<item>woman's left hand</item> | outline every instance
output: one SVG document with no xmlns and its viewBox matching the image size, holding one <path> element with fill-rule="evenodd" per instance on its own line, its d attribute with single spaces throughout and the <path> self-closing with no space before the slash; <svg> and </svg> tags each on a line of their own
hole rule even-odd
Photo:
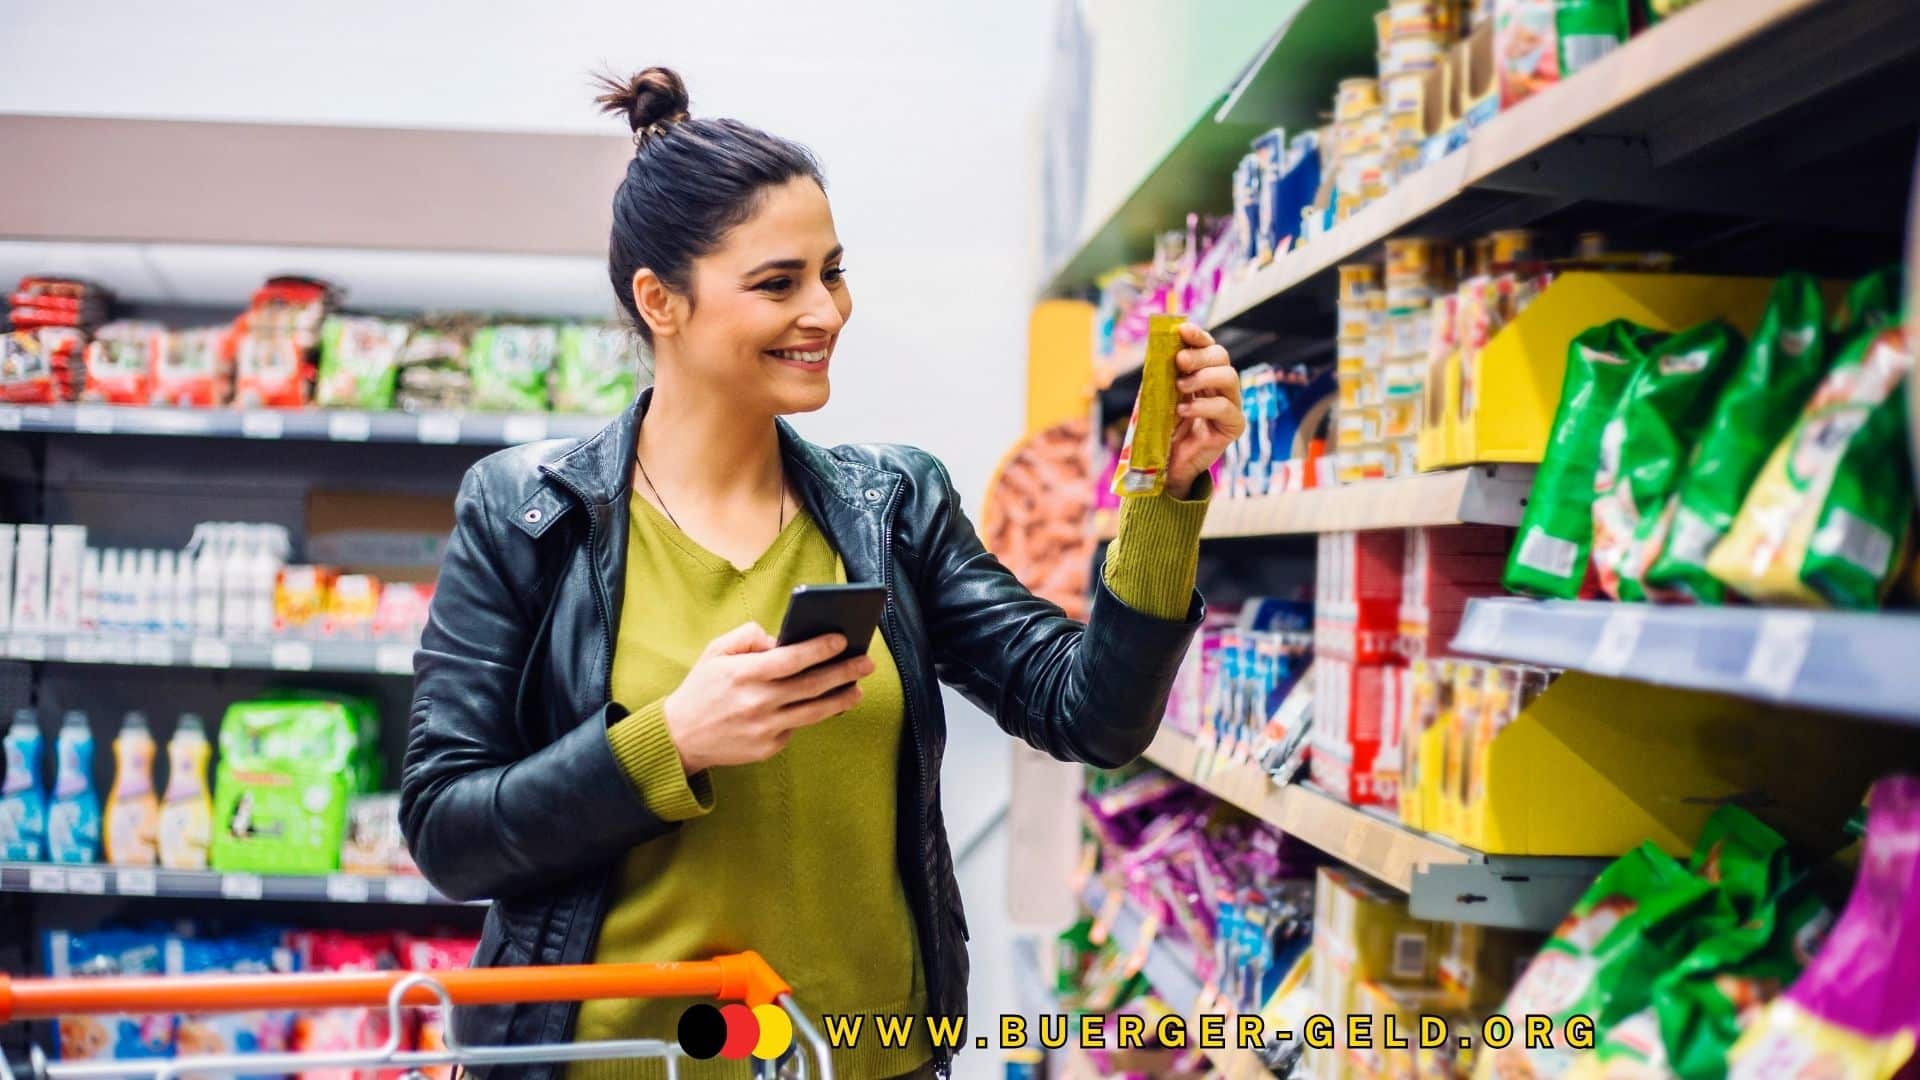
<svg viewBox="0 0 1920 1080">
<path fill-rule="evenodd" d="M 1188 498 L 1197 478 L 1211 467 L 1248 427 L 1242 406 L 1239 373 L 1233 368 L 1229 354 L 1201 326 L 1188 322 L 1179 327 L 1184 347 L 1176 354 L 1177 386 L 1182 395 L 1178 408 L 1179 422 L 1174 434 L 1166 490 L 1176 498 Z"/>
</svg>

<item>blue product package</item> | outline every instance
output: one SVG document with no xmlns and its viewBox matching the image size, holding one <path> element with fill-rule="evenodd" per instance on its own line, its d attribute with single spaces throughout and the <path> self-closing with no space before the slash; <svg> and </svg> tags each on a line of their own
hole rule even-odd
<svg viewBox="0 0 1920 1080">
<path fill-rule="evenodd" d="M 1322 160 L 1317 133 L 1310 131 L 1295 136 L 1289 145 L 1287 166 L 1282 175 L 1277 203 L 1284 222 L 1282 228 L 1283 234 L 1277 242 L 1283 247 L 1290 246 L 1298 237 L 1303 214 L 1312 204 L 1321 184 Z"/>
<path fill-rule="evenodd" d="M 1258 259 L 1261 221 L 1261 172 L 1257 155 L 1250 153 L 1241 159 L 1234 173 L 1234 202 L 1241 242 L 1242 258 L 1249 263 Z"/>
<path fill-rule="evenodd" d="M 1259 482 L 1270 451 L 1268 444 L 1269 432 L 1264 420 L 1268 404 L 1266 394 L 1271 385 L 1271 367 L 1261 364 L 1248 369 L 1245 378 L 1243 409 L 1248 420 L 1247 439 L 1247 453 L 1242 463 L 1241 488 L 1245 495 L 1265 495 L 1265 486 Z"/>
<path fill-rule="evenodd" d="M 1253 144 L 1262 164 L 1262 183 L 1259 195 L 1260 207 L 1259 217 L 1261 230 L 1259 248 L 1263 258 L 1275 257 L 1285 252 L 1287 242 L 1298 229 L 1298 211 L 1293 209 L 1290 220 L 1284 194 L 1283 178 L 1287 161 L 1287 145 L 1285 129 L 1275 128 L 1256 138 Z"/>
<path fill-rule="evenodd" d="M 169 935 L 162 931 L 130 930 L 101 930 L 84 933 L 49 931 L 43 941 L 47 972 L 52 977 L 163 975 Z M 170 1058 L 174 1052 L 175 1017 L 171 1015 L 109 1015 L 60 1016 L 56 1025 L 55 1054 L 62 1061 Z"/>
<path fill-rule="evenodd" d="M 176 1035 L 177 1052 L 181 1057 L 240 1053 L 249 1054 L 282 1052 L 289 1048 L 296 1015 L 290 1011 L 255 1011 L 232 1013 L 189 1014 L 179 1017 Z M 259 930 L 233 937 L 204 939 L 174 939 L 169 942 L 166 965 L 168 975 L 186 975 L 220 973 L 247 974 L 284 973 L 297 970 L 296 954 L 284 945 L 283 935 L 271 930 Z M 270 1074 L 243 1076 L 240 1080 L 270 1080 Z M 189 1070 L 182 1074 L 184 1080 L 195 1080 L 197 1074 Z"/>
<path fill-rule="evenodd" d="M 55 778 L 48 806 L 46 843 L 49 862 L 80 864 L 99 862 L 101 822 L 100 805 L 93 779 L 94 740 L 84 713 L 70 712 L 64 718 L 55 743 Z"/>
<path fill-rule="evenodd" d="M 21 709 L 4 738 L 5 767 L 4 782 L 0 784 L 0 859 L 19 861 L 39 861 L 45 857 L 46 793 L 40 770 L 44 741 L 33 709 Z"/>
</svg>

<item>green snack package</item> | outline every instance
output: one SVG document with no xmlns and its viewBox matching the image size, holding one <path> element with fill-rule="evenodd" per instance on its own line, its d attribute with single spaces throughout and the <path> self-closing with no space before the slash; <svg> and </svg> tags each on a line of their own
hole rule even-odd
<svg viewBox="0 0 1920 1080">
<path fill-rule="evenodd" d="M 1666 543 L 1656 552 L 1645 576 L 1646 591 L 1656 599 L 1721 603 L 1725 589 L 1705 568 L 1708 553 L 1731 526 L 1743 499 L 1774 447 L 1792 426 L 1823 373 L 1827 356 L 1823 307 L 1818 281 L 1809 275 L 1794 273 L 1780 278 L 1741 363 L 1720 395 L 1705 432 L 1694 449 L 1679 490 L 1667 507 Z"/>
<path fill-rule="evenodd" d="M 224 713 L 219 736 L 221 756 L 216 772 L 210 862 L 216 870 L 305 874 L 330 873 L 338 868 L 349 800 L 355 793 L 355 760 L 360 748 L 352 709 L 336 701 L 266 700 L 235 703 Z"/>
<path fill-rule="evenodd" d="M 1646 352 L 1665 335 L 1623 320 L 1617 320 L 1587 330 L 1571 342 L 1563 385 L 1544 459 L 1536 475 L 1502 582 L 1513 593 L 1570 600 L 1579 594 L 1588 569 L 1592 538 L 1594 475 L 1602 431 L 1632 379 L 1646 359 Z"/>
<path fill-rule="evenodd" d="M 599 324 L 570 324 L 560 329 L 552 385 L 552 398 L 554 411 L 610 415 L 623 410 L 638 393 L 641 343 L 635 334 L 621 328 Z"/>
<path fill-rule="evenodd" d="M 469 354 L 469 371 L 472 382 L 473 407 L 480 410 L 530 412 L 546 411 L 548 407 L 548 382 L 554 365 L 558 334 L 552 325 L 502 324 L 483 328 L 474 335 Z"/>
<path fill-rule="evenodd" d="M 1858 279 L 1848 290 L 1830 328 L 1830 335 L 1835 342 L 1850 343 L 1854 336 L 1861 334 L 1876 334 L 1899 321 L 1903 303 L 1903 272 L 1900 266 L 1889 266 Z"/>
<path fill-rule="evenodd" d="M 407 323 L 377 318 L 330 316 L 322 326 L 315 402 L 321 406 L 388 410 L 393 404 L 399 357 L 411 330 Z"/>
<path fill-rule="evenodd" d="M 1741 347 L 1740 333 L 1723 321 L 1714 320 L 1669 337 L 1654 347 L 1626 390 L 1602 433 L 1594 483 L 1592 556 L 1604 593 L 1621 600 L 1645 599 L 1641 583 L 1651 553 L 1664 543 L 1658 522 L 1678 483 L 1692 447 L 1704 427 Z"/>
<path fill-rule="evenodd" d="M 1856 337 L 1833 365 L 1791 431 L 1776 448 L 1746 498 L 1732 528 L 1708 557 L 1708 570 L 1726 586 L 1756 601 L 1860 609 L 1876 608 L 1898 570 L 1908 542 L 1913 507 L 1912 466 L 1906 447 L 1903 387 L 1914 364 L 1898 327 Z"/>
<path fill-rule="evenodd" d="M 1601 873 L 1528 966 L 1501 1011 L 1510 1017 L 1548 1015 L 1559 1030 L 1550 1048 L 1528 1048 L 1519 1037 L 1502 1050 L 1490 1050 L 1490 1075 L 1562 1075 L 1575 1060 L 1563 1028 L 1569 1018 L 1578 1015 L 1592 1018 L 1597 1038 L 1652 1003 L 1653 985 L 1700 941 L 1735 922 L 1724 892 L 1692 872 L 1650 842 L 1623 855 Z"/>
</svg>

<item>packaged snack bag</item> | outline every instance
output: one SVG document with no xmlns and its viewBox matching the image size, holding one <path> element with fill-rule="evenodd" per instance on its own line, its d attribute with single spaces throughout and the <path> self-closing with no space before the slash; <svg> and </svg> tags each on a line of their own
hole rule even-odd
<svg viewBox="0 0 1920 1080">
<path fill-rule="evenodd" d="M 168 939 L 165 933 L 130 930 L 101 930 L 85 933 L 50 931 L 43 940 L 47 974 L 53 977 L 162 975 Z M 62 1061 L 165 1058 L 174 1055 L 175 1016 L 169 1015 L 81 1015 L 61 1017 L 56 1024 L 55 1056 Z"/>
<path fill-rule="evenodd" d="M 1914 502 L 1901 388 L 1913 365 L 1902 333 L 1896 328 L 1874 336 L 1859 335 L 1838 359 L 1788 435 L 1779 443 L 1748 495 L 1728 535 L 1710 552 L 1708 571 L 1728 587 L 1758 601 L 1863 609 L 1875 608 L 1900 565 L 1907 542 Z"/>
<path fill-rule="evenodd" d="M 552 385 L 553 410 L 608 415 L 619 412 L 635 397 L 640 384 L 641 352 L 645 347 L 635 334 L 621 327 L 599 324 L 571 324 L 560 329 Z"/>
<path fill-rule="evenodd" d="M 299 407 L 308 404 L 313 376 L 313 357 L 322 323 L 333 298 L 333 290 L 323 282 L 294 277 L 279 277 L 270 280 L 255 293 L 250 308 L 235 320 L 235 400 L 242 408 Z"/>
<path fill-rule="evenodd" d="M 1818 283 L 1811 275 L 1792 273 L 1781 277 L 1742 360 L 1722 393 L 1667 512 L 1671 517 L 1665 540 L 1644 577 L 1647 590 L 1661 598 L 1718 604 L 1725 594 L 1721 583 L 1705 570 L 1706 556 L 1730 527 L 1749 488 L 1823 375 L 1827 358 L 1823 306 Z"/>
<path fill-rule="evenodd" d="M 1920 1031 L 1920 998 L 1913 990 L 1920 977 L 1920 778 L 1900 774 L 1878 781 L 1871 794 L 1865 850 L 1857 879 L 1846 908 L 1803 975 L 1746 1030 L 1730 1052 L 1729 1080 L 1777 1080 L 1781 1078 L 1848 1077 L 1875 1080 L 1892 1076 L 1913 1055 L 1916 1031 Z"/>
<path fill-rule="evenodd" d="M 328 873 L 337 870 L 346 823 L 347 802 L 364 781 L 355 711 L 343 702 L 293 699 L 238 702 L 228 708 L 219 729 L 220 759 L 216 767 L 213 834 L 209 858 L 214 869 L 288 873 Z"/>
<path fill-rule="evenodd" d="M 85 341 L 84 335 L 77 331 L 58 327 L 45 327 L 37 329 L 19 328 L 0 337 L 0 402 L 20 404 L 51 404 L 69 400 L 74 396 L 74 376 L 81 364 Z"/>
<path fill-rule="evenodd" d="M 330 317 L 322 326 L 316 401 L 318 405 L 370 409 L 389 409 L 393 403 L 399 356 L 411 329 L 406 323 L 378 318 Z"/>
<path fill-rule="evenodd" d="M 1527 595 L 1571 599 L 1579 594 L 1587 574 L 1592 545 L 1594 480 L 1602 432 L 1634 376 L 1646 362 L 1646 352 L 1665 336 L 1624 320 L 1617 320 L 1583 332 L 1570 344 L 1566 373 L 1545 457 L 1536 475 L 1502 583 L 1510 590 Z"/>
<path fill-rule="evenodd" d="M 233 355 L 229 329 L 215 327 L 177 332 L 171 335 L 154 368 L 151 398 L 152 404 L 182 407 L 214 407 L 225 405 L 233 395 Z"/>
<path fill-rule="evenodd" d="M 178 1056 L 283 1052 L 289 1047 L 295 1018 L 293 1011 L 262 1011 L 235 1013 L 186 1014 L 178 1018 L 176 1049 Z M 297 970 L 295 955 L 278 933 L 267 931 L 231 938 L 173 939 L 168 942 L 167 967 L 168 975 L 224 973 L 241 974 L 287 973 Z M 181 1074 L 190 1080 L 214 1075 L 190 1072 Z"/>
<path fill-rule="evenodd" d="M 1650 351 L 1648 362 L 1639 369 L 1602 433 L 1594 482 L 1593 521 L 1593 558 L 1603 592 L 1618 599 L 1644 599 L 1641 584 L 1649 551 L 1657 550 L 1664 535 L 1658 522 L 1740 349 L 1740 333 L 1717 319 L 1669 337 Z"/>
<path fill-rule="evenodd" d="M 401 960 L 407 970 L 417 972 L 431 972 L 465 967 L 469 965 L 479 942 L 474 938 L 422 938 L 403 936 L 400 942 Z M 416 1034 L 416 1048 L 423 1051 L 444 1050 L 446 1026 L 448 1018 L 439 1006 L 420 1009 Z M 451 1080 L 452 1068 L 447 1066 L 436 1066 L 421 1070 L 434 1080 Z"/>
<path fill-rule="evenodd" d="M 111 323 L 100 328 L 94 340 L 86 346 L 83 401 L 143 406 L 150 400 L 153 377 L 166 349 L 168 336 L 165 327 L 157 323 L 127 321 Z"/>
<path fill-rule="evenodd" d="M 1840 310 L 1836 311 L 1829 332 L 1830 341 L 1845 345 L 1857 334 L 1876 334 L 1899 322 L 1902 303 L 1903 269 L 1894 265 L 1871 273 L 1854 282 L 1844 296 Z"/>
<path fill-rule="evenodd" d="M 1495 35 L 1495 60 L 1503 109 L 1585 68 L 1617 48 L 1629 35 L 1627 0 L 1497 0 L 1494 5 Z"/>
<path fill-rule="evenodd" d="M 1151 315 L 1141 385 L 1122 448 L 1113 490 L 1118 495 L 1157 495 L 1164 490 L 1173 437 L 1178 424 L 1176 409 L 1180 396 L 1176 384 L 1178 378 L 1175 357 L 1182 346 L 1178 328 L 1187 320 L 1182 314 Z"/>
<path fill-rule="evenodd" d="M 299 1014 L 293 1027 L 292 1044 L 296 1051 L 320 1052 L 370 1048 L 383 1046 L 390 1034 L 387 1009 L 350 1007 L 318 1010 Z M 358 934 L 336 931 L 316 931 L 295 936 L 302 969 L 317 971 L 369 971 L 392 970 L 398 966 L 392 937 L 385 934 Z M 393 1070 L 309 1069 L 297 1074 L 302 1080 L 371 1080 L 400 1075 Z M 401 1049 L 411 1049 L 410 1040 L 402 1037 Z"/>
<path fill-rule="evenodd" d="M 473 391 L 473 407 L 480 410 L 538 412 L 548 409 L 548 381 L 554 365 L 558 334 L 551 325 L 494 325 L 482 329 L 474 336 L 469 352 L 469 362 Z"/>
</svg>

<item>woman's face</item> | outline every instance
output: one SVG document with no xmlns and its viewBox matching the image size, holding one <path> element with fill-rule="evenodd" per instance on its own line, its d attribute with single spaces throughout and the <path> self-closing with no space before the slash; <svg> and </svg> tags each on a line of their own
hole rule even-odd
<svg viewBox="0 0 1920 1080">
<path fill-rule="evenodd" d="M 757 407 L 773 415 L 807 412 L 824 407 L 830 395 L 829 368 L 837 339 L 852 311 L 852 299 L 842 273 L 842 252 L 827 197 L 812 179 L 798 178 L 763 192 L 757 212 L 729 232 L 718 249 L 694 261 L 690 277 L 693 303 L 685 312 L 677 346 L 685 372 L 744 408 Z"/>
</svg>

